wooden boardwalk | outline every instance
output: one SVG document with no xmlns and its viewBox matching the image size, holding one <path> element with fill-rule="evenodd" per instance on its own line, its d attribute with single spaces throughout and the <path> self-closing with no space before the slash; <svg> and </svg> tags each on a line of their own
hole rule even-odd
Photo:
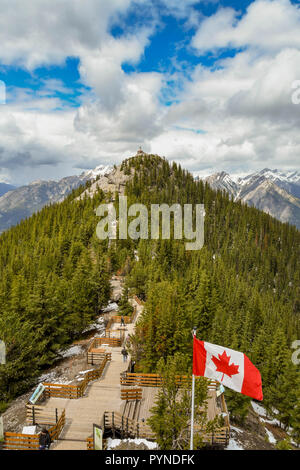
<svg viewBox="0 0 300 470">
<path fill-rule="evenodd" d="M 112 354 L 112 359 L 106 366 L 103 376 L 99 379 L 89 384 L 84 397 L 77 399 L 50 398 L 47 402 L 46 407 L 50 409 L 57 408 L 66 410 L 66 424 L 59 440 L 51 446 L 53 450 L 86 450 L 86 438 L 92 435 L 93 429 L 93 424 L 100 424 L 105 411 L 110 411 L 121 412 L 123 404 L 121 397 L 120 374 L 127 370 L 128 364 L 130 357 L 128 357 L 128 362 L 124 363 L 121 351 L 122 347 L 110 347 L 106 346 L 106 350 Z M 125 326 L 125 336 L 134 332 L 135 323 L 134 323 Z M 136 322 L 143 308 L 133 300 L 133 304 L 137 309 Z M 112 329 L 118 330 L 121 326 L 118 324 L 113 324 Z"/>
<path fill-rule="evenodd" d="M 51 410 L 56 409 L 61 410 L 65 409 L 66 423 L 58 440 L 50 447 L 54 450 L 87 450 L 86 439 L 92 435 L 93 429 L 93 424 L 101 424 L 104 413 L 111 415 L 115 414 L 115 420 L 119 418 L 123 420 L 122 416 L 130 420 L 137 419 L 141 429 L 152 431 L 145 423 L 151 415 L 150 411 L 160 388 L 151 386 L 142 386 L 142 400 L 126 407 L 126 403 L 121 398 L 120 374 L 127 371 L 130 358 L 124 363 L 121 352 L 122 348 L 102 345 L 107 352 L 111 353 L 111 361 L 107 362 L 101 378 L 90 382 L 86 389 L 83 397 L 77 399 L 57 398 L 51 397 L 47 402 L 45 408 Z M 208 393 L 208 408 L 207 412 L 209 421 L 224 412 L 224 406 L 216 396 L 216 389 L 210 389 Z M 134 323 L 128 324 L 124 327 L 126 337 L 134 332 L 135 324 L 143 309 L 134 299 L 133 304 L 137 311 Z M 113 338 L 116 331 L 116 337 L 120 337 L 120 323 L 113 323 L 110 330 Z M 227 439 L 227 431 L 221 439 Z M 135 390 L 138 385 L 133 383 Z M 131 422 L 137 424 L 136 420 Z"/>
</svg>

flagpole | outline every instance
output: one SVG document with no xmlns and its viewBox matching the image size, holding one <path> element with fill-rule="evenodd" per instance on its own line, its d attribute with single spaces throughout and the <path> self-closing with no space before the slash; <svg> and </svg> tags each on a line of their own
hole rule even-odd
<svg viewBox="0 0 300 470">
<path fill-rule="evenodd" d="M 191 415 L 191 424 L 190 443 L 190 450 L 193 450 L 193 446 L 194 430 L 194 407 L 195 389 L 195 377 L 193 373 L 192 378 L 192 396 Z M 195 326 L 193 329 L 193 339 L 196 335 L 197 329 Z"/>
</svg>

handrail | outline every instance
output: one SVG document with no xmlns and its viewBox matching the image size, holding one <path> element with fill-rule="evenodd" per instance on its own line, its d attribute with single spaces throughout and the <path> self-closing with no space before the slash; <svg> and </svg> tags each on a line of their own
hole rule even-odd
<svg viewBox="0 0 300 470">
<path fill-rule="evenodd" d="M 106 353 L 101 364 L 97 369 L 87 372 L 83 377 L 84 379 L 81 384 L 77 385 L 70 385 L 47 383 L 43 383 L 45 388 L 45 392 L 47 397 L 57 397 L 73 399 L 77 399 L 82 397 L 89 382 L 100 378 L 103 372 L 106 365 L 111 359 L 111 353 Z"/>
<path fill-rule="evenodd" d="M 126 418 L 118 413 L 113 411 L 114 412 L 109 412 L 105 411 L 104 414 L 104 431 L 110 430 L 114 433 L 115 431 L 119 432 L 123 436 L 130 436 L 140 438 L 154 439 L 155 436 L 151 429 L 147 424 L 140 421 L 134 420 L 130 418 Z"/>
<path fill-rule="evenodd" d="M 131 373 L 126 371 L 120 374 L 120 384 L 123 386 L 130 386 L 134 385 L 156 387 L 161 387 L 163 382 L 162 377 L 158 374 L 151 374 L 135 373 Z M 192 380 L 192 376 L 183 376 L 179 375 L 175 378 L 177 379 L 176 383 L 179 385 L 181 384 L 183 385 Z M 208 390 L 216 390 L 218 383 L 212 380 L 206 379 L 208 382 Z M 201 377 L 196 377 L 197 380 Z"/>
<path fill-rule="evenodd" d="M 5 450 L 39 450 L 39 435 L 37 434 L 31 435 L 18 433 L 6 432 L 4 434 L 4 442 L 1 447 Z M 55 424 L 49 429 L 49 433 L 52 441 L 57 440 L 65 424 L 65 410 L 63 409 L 60 416 Z M 49 424 L 48 422 L 43 424 Z"/>
</svg>

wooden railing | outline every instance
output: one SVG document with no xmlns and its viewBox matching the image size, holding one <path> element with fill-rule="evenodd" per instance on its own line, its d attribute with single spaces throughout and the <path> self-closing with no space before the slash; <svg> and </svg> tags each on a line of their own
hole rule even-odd
<svg viewBox="0 0 300 470">
<path fill-rule="evenodd" d="M 38 424 L 41 425 L 53 424 L 54 426 L 58 422 L 60 414 L 59 410 L 57 408 L 53 409 L 49 409 L 42 406 L 33 405 L 27 404 L 26 407 L 26 420 L 27 424 L 34 425 Z"/>
<path fill-rule="evenodd" d="M 121 323 L 121 320 L 122 316 L 114 315 L 116 316 L 111 317 L 112 323 Z M 123 316 L 124 322 L 125 324 L 129 324 L 132 323 L 131 318 L 131 316 Z"/>
<path fill-rule="evenodd" d="M 221 405 L 221 409 L 224 416 L 224 420 L 226 425 L 229 430 L 230 428 L 230 426 L 229 415 L 225 399 L 224 394 L 223 392 L 220 397 Z"/>
<path fill-rule="evenodd" d="M 55 397 L 55 398 L 59 398 L 76 399 L 81 397 L 80 392 L 80 387 L 77 385 L 67 385 L 63 384 L 47 383 L 43 383 L 43 384 L 45 388 L 45 392 L 46 398 Z"/>
<path fill-rule="evenodd" d="M 125 335 L 125 334 L 124 330 L 119 329 L 119 330 L 110 329 L 106 329 L 105 332 L 105 336 L 102 338 L 111 339 L 117 339 L 121 341 L 121 343 L 123 343 Z"/>
<path fill-rule="evenodd" d="M 88 450 L 94 450 L 94 442 L 93 437 L 89 437 L 86 439 L 87 449 Z"/>
<path fill-rule="evenodd" d="M 121 389 L 121 400 L 131 401 L 132 400 L 142 400 L 142 388 L 135 388 L 133 389 Z"/>
<path fill-rule="evenodd" d="M 39 450 L 39 434 L 32 435 L 28 435 L 19 433 L 6 432 L 4 435 L 4 441 L 1 447 L 4 450 Z M 65 410 L 62 410 L 61 414 L 58 418 L 57 422 L 48 430 L 52 441 L 57 440 L 65 424 Z M 50 424 L 49 422 L 42 424 Z"/>
<path fill-rule="evenodd" d="M 132 386 L 137 385 L 147 387 L 147 386 L 152 387 L 162 387 L 162 377 L 158 374 L 148 374 L 136 373 L 124 372 L 120 374 L 120 384 L 123 386 Z M 176 380 L 178 385 L 184 385 L 193 378 L 189 376 L 182 376 L 178 375 Z M 216 390 L 217 386 L 217 381 L 208 381 L 208 390 Z M 195 378 L 198 379 L 198 377 Z"/>
<path fill-rule="evenodd" d="M 200 427 L 195 425 L 194 428 L 194 433 L 197 434 L 197 433 L 202 434 L 202 438 L 204 443 L 207 445 L 211 446 L 218 445 L 227 446 L 229 441 L 230 433 L 230 429 L 226 426 L 221 428 L 217 428 L 216 431 L 208 434 L 204 434 L 200 431 L 202 431 Z"/>
<path fill-rule="evenodd" d="M 111 431 L 113 435 L 117 432 L 122 438 L 126 437 L 137 438 L 143 438 L 153 440 L 155 436 L 151 429 L 147 424 L 143 422 L 130 419 L 123 416 L 116 412 L 104 412 L 104 431 Z"/>
<path fill-rule="evenodd" d="M 1 445 L 1 449 L 6 450 L 39 450 L 39 435 L 29 435 L 17 433 L 9 432 L 4 432 L 4 441 Z"/>
<path fill-rule="evenodd" d="M 88 372 L 83 376 L 84 380 L 78 385 L 68 385 L 47 383 L 43 383 L 45 389 L 45 393 L 47 398 L 52 397 L 64 398 L 75 399 L 81 398 L 84 394 L 86 388 L 89 382 L 100 378 L 103 372 L 106 365 L 111 359 L 111 353 L 106 353 L 104 358 L 102 362 L 97 369 Z"/>
<path fill-rule="evenodd" d="M 114 338 L 100 337 L 102 338 L 95 338 L 90 345 L 88 349 L 87 356 L 87 360 L 88 364 L 92 364 L 102 363 L 104 357 L 106 356 L 110 356 L 110 361 L 111 359 L 111 353 L 107 353 L 103 351 L 97 352 L 96 350 L 100 348 L 103 345 L 107 345 L 111 347 L 121 347 L 122 343 L 122 339 L 112 337 Z"/>
<path fill-rule="evenodd" d="M 121 319 L 122 317 L 117 315 L 113 315 L 109 320 L 107 326 L 106 324 L 105 333 L 105 337 L 108 338 L 115 336 L 118 332 L 118 330 L 113 330 L 111 326 L 115 323 L 117 323 L 121 324 Z M 123 317 L 124 321 L 124 324 L 128 324 L 132 323 L 132 317 L 133 319 L 135 312 L 135 308 L 132 316 L 125 316 Z M 120 330 L 120 338 L 123 343 L 124 337 L 124 332 Z"/>
<path fill-rule="evenodd" d="M 62 432 L 63 428 L 65 425 L 65 410 L 63 410 L 61 415 L 58 420 L 58 421 L 53 427 L 49 429 L 49 433 L 52 441 L 58 439 L 61 432 Z"/>
<path fill-rule="evenodd" d="M 140 305 L 144 305 L 144 302 L 135 295 L 134 298 L 135 301 Z"/>
<path fill-rule="evenodd" d="M 88 437 L 86 440 L 87 450 L 94 450 L 94 441 L 93 437 Z M 107 444 L 106 439 L 103 439 L 103 450 L 106 450 L 107 446 Z"/>
</svg>

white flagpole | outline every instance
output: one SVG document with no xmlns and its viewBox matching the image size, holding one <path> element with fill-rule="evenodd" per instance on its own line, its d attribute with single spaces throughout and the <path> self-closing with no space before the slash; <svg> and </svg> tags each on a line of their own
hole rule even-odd
<svg viewBox="0 0 300 470">
<path fill-rule="evenodd" d="M 194 430 L 194 407 L 195 389 L 195 377 L 193 373 L 192 378 L 192 396 L 191 415 L 191 425 L 190 444 L 190 450 L 193 450 L 193 446 Z M 196 335 L 197 329 L 195 326 L 193 329 L 193 337 L 197 336 Z"/>
</svg>

